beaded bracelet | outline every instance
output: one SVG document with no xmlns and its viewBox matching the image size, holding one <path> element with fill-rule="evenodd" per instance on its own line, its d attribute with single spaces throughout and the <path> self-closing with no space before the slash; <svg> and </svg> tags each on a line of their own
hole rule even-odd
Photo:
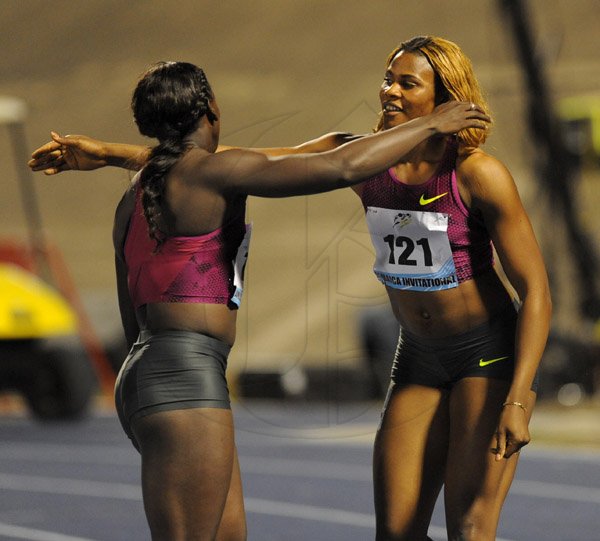
<svg viewBox="0 0 600 541">
<path fill-rule="evenodd" d="M 513 401 L 515 402 L 507 402 L 503 403 L 502 407 L 509 406 L 515 406 L 520 407 L 523 411 L 527 412 L 527 409 L 525 405 L 520 402 Z"/>
</svg>

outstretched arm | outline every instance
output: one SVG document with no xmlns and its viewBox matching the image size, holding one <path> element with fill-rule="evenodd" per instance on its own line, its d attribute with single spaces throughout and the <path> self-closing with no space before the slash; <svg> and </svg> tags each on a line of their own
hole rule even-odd
<svg viewBox="0 0 600 541">
<path fill-rule="evenodd" d="M 51 132 L 52 140 L 34 151 L 28 165 L 34 171 L 43 171 L 47 176 L 70 170 L 92 170 L 106 166 L 115 166 L 133 170 L 140 170 L 149 158 L 151 149 L 144 146 L 101 141 L 84 135 L 75 135 L 61 136 L 55 132 Z M 331 133 L 294 147 L 252 149 L 255 154 L 261 154 L 274 157 L 292 154 L 315 153 L 326 152 L 350 141 L 355 141 L 364 137 L 343 133 Z M 456 125 L 443 126 L 444 121 L 456 122 L 459 118 L 451 118 L 447 110 L 443 110 L 444 106 L 457 107 L 457 101 L 439 106 L 434 114 L 423 118 L 437 117 L 439 133 L 455 133 L 444 128 L 454 129 Z M 475 109 L 465 110 L 472 116 L 460 118 L 463 122 L 468 119 L 472 124 L 461 124 L 465 127 L 485 127 L 482 122 L 478 124 L 472 123 L 476 120 L 490 120 Z M 233 147 L 219 146 L 218 151 L 222 152 Z M 430 135 L 436 132 L 436 126 L 432 124 Z"/>
<path fill-rule="evenodd" d="M 451 134 L 467 127 L 484 129 L 489 119 L 478 107 L 466 102 L 448 102 L 437 107 L 432 113 L 390 129 L 346 143 L 336 149 L 318 154 L 304 154 L 273 157 L 242 149 L 232 150 L 209 156 L 200 156 L 197 170 L 198 180 L 206 187 L 222 192 L 230 190 L 235 192 L 266 197 L 282 197 L 323 192 L 356 184 L 394 165 L 417 145 L 431 136 Z"/>
<path fill-rule="evenodd" d="M 149 158 L 151 149 L 145 146 L 121 143 L 106 142 L 83 135 L 72 135 L 62 136 L 55 132 L 51 132 L 51 140 L 34 151 L 28 165 L 34 171 L 42 171 L 47 175 L 54 175 L 65 171 L 76 170 L 87 171 L 109 166 L 113 166 L 137 171 L 143 167 Z M 346 133 L 331 133 L 293 147 L 254 148 L 250 150 L 271 156 L 305 153 L 318 153 L 333 149 L 349 141 L 361 137 Z M 216 152 L 220 152 L 233 149 L 238 147 L 220 145 Z"/>
<path fill-rule="evenodd" d="M 144 146 L 100 141 L 84 135 L 72 135 L 62 136 L 55 132 L 51 132 L 52 140 L 34 151 L 28 165 L 34 171 L 42 171 L 47 175 L 53 175 L 64 171 L 75 170 L 87 171 L 97 169 L 106 166 L 114 166 L 134 170 L 140 170 L 148 160 L 151 148 Z"/>
</svg>

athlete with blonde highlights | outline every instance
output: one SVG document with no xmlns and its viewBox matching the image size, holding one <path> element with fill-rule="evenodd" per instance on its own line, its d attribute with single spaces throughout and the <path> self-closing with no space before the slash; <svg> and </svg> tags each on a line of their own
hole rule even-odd
<svg viewBox="0 0 600 541">
<path fill-rule="evenodd" d="M 520 449 L 530 441 L 528 426 L 536 398 L 537 370 L 548 336 L 552 307 L 545 265 L 532 228 L 508 168 L 480 148 L 490 130 L 463 129 L 455 136 L 428 139 L 389 170 L 353 187 L 363 204 L 376 254 L 374 273 L 384 284 L 401 331 L 384 408 L 375 443 L 373 462 L 377 541 L 425 541 L 436 500 L 443 486 L 448 540 L 452 541 L 494 541 L 500 513 L 515 473 Z M 475 102 L 489 113 L 470 60 L 455 43 L 434 36 L 419 36 L 402 43 L 390 53 L 380 91 L 381 112 L 376 132 L 388 130 L 430 113 L 438 105 L 453 99 Z M 330 134 L 286 151 L 325 151 L 352 137 L 341 134 Z M 494 263 L 492 245 L 505 272 L 499 274 Z"/>
<path fill-rule="evenodd" d="M 436 501 L 443 485 L 448 538 L 452 541 L 494 541 L 501 509 L 514 477 L 520 449 L 530 441 L 528 425 L 536 397 L 536 374 L 550 327 L 551 303 L 544 262 L 511 174 L 502 163 L 479 148 L 488 136 L 484 130 L 462 129 L 456 134 L 426 139 L 392 167 L 353 187 L 363 204 L 376 255 L 374 272 L 385 286 L 401 331 L 389 389 L 375 443 L 373 462 L 377 541 L 425 541 Z M 384 133 L 432 113 L 437 105 L 454 100 L 476 103 L 488 112 L 469 60 L 456 44 L 438 37 L 420 36 L 402 43 L 388 57 L 380 93 L 381 113 L 376 133 Z M 103 143 L 80 136 L 65 138 L 57 136 L 38 151 L 31 166 L 51 174 L 70 169 L 92 169 L 109 163 L 139 168 L 147 161 L 147 151 L 140 147 Z M 292 148 L 264 149 L 267 154 L 326 152 L 356 137 L 336 132 Z M 495 249 L 510 284 L 497 272 L 491 249 Z M 68 157 L 59 156 L 62 148 Z"/>
<path fill-rule="evenodd" d="M 430 140 L 418 146 L 405 161 L 355 188 L 363 203 L 377 254 L 375 271 L 386 287 L 394 311 L 402 330 L 392 371 L 392 379 L 374 448 L 374 481 L 378 540 L 425 540 L 436 498 L 443 484 L 448 538 L 453 541 L 494 541 L 500 512 L 514 475 L 520 450 L 530 439 L 528 424 L 535 403 L 536 373 L 545 346 L 551 317 L 551 301 L 544 263 L 531 226 L 510 173 L 503 164 L 480 149 L 489 132 L 466 129 L 454 137 Z M 487 109 L 469 60 L 456 44 L 437 37 L 416 37 L 398 46 L 389 56 L 380 95 L 382 110 L 378 130 L 386 130 L 430 112 L 436 105 L 451 99 L 473 101 Z M 414 223 L 398 230 L 388 223 L 396 211 L 409 212 Z M 492 243 L 512 287 L 506 287 L 495 270 L 492 253 Z M 517 292 L 518 300 L 510 297 L 512 288 Z"/>
</svg>

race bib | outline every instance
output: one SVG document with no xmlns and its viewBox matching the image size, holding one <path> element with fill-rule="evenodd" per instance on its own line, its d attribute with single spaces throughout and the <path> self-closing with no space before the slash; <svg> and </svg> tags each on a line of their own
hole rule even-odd
<svg viewBox="0 0 600 541">
<path fill-rule="evenodd" d="M 236 256 L 233 262 L 234 277 L 233 278 L 234 292 L 230 300 L 234 304 L 238 307 L 240 306 L 243 292 L 243 286 L 244 272 L 248 256 L 252 229 L 252 224 L 246 224 L 246 232 L 242 241 L 236 253 Z"/>
<path fill-rule="evenodd" d="M 375 207 L 368 207 L 366 213 L 367 222 L 376 254 L 374 271 L 378 279 L 387 286 L 397 289 L 420 291 L 430 291 L 447 289 L 457 287 L 458 283 L 448 235 L 448 215 L 444 213 L 398 210 Z"/>
</svg>

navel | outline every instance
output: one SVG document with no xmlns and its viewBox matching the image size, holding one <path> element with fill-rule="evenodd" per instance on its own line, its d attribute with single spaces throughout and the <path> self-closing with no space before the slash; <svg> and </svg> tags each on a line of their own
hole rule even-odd
<svg viewBox="0 0 600 541">
<path fill-rule="evenodd" d="M 426 311 L 423 310 L 421 313 L 422 318 L 426 320 L 427 320 L 431 319 L 431 315 Z"/>
</svg>

